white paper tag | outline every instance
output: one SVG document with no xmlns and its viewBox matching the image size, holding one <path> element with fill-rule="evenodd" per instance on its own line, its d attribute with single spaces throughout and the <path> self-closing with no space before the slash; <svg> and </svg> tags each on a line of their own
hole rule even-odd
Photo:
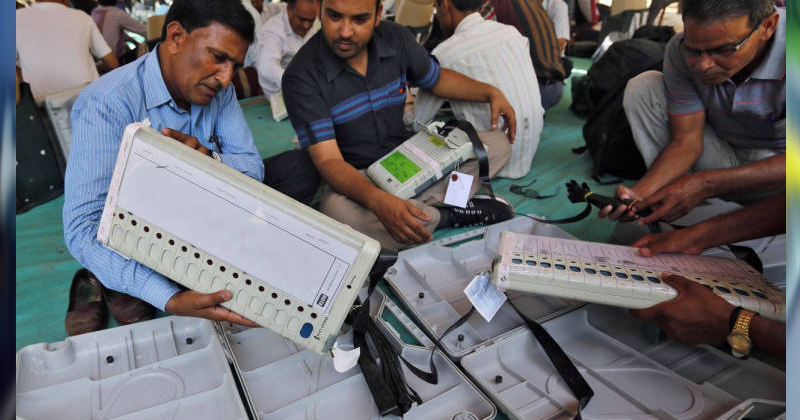
<svg viewBox="0 0 800 420">
<path fill-rule="evenodd" d="M 339 347 L 339 344 L 337 340 L 332 349 L 333 357 L 332 357 L 334 369 L 341 374 L 353 368 L 357 364 L 360 354 L 360 348 L 355 348 L 351 350 L 346 350 Z"/>
<path fill-rule="evenodd" d="M 444 200 L 444 203 L 450 205 L 462 208 L 465 208 L 469 199 L 469 195 L 473 182 L 474 176 L 455 171 L 454 171 L 449 175 L 449 180 Z"/>
<path fill-rule="evenodd" d="M 475 277 L 467 286 L 464 291 L 468 299 L 474 307 L 484 318 L 489 323 L 500 308 L 507 299 L 506 295 L 498 290 L 491 282 L 488 274 L 484 272 Z"/>
</svg>

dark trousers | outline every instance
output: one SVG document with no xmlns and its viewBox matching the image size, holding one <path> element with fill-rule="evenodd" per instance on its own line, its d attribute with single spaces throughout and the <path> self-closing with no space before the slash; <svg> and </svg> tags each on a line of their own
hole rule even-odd
<svg viewBox="0 0 800 420">
<path fill-rule="evenodd" d="M 548 80 L 538 79 L 542 104 L 543 108 L 547 110 L 558 104 L 563 94 L 564 83 L 556 79 L 550 79 Z"/>
<path fill-rule="evenodd" d="M 264 184 L 304 204 L 309 204 L 315 196 L 320 184 L 321 178 L 307 151 L 303 150 L 290 150 L 277 155 L 264 159 L 265 173 Z"/>
</svg>

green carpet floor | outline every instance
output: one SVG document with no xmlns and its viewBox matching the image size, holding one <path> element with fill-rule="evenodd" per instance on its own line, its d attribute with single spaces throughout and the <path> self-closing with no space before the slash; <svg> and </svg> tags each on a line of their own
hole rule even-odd
<svg viewBox="0 0 800 420">
<path fill-rule="evenodd" d="M 16 349 L 32 343 L 61 341 L 65 338 L 64 321 L 71 278 L 80 265 L 69 254 L 64 243 L 61 211 L 63 204 L 63 196 L 16 217 Z M 495 192 L 509 199 L 518 213 L 533 213 L 551 218 L 559 218 L 574 215 L 583 209 L 582 205 L 571 204 L 567 199 L 564 184 L 569 180 L 587 181 L 594 187 L 590 179 L 592 161 L 587 154 L 577 155 L 570 150 L 583 144 L 581 131 L 583 122 L 568 110 L 571 100 L 569 85 L 561 102 L 547 113 L 541 141 L 530 171 L 526 177 L 516 180 L 501 179 L 493 181 Z M 264 158 L 290 149 L 294 133 L 288 121 L 277 123 L 272 119 L 268 103 L 262 98 L 249 98 L 240 102 L 255 139 L 259 151 Z M 561 226 L 567 231 L 583 240 L 604 241 L 610 238 L 613 224 L 604 220 L 598 220 L 594 215 L 580 222 Z M 543 194 L 559 193 L 556 197 L 542 200 L 530 200 L 508 191 L 511 184 L 526 184 L 537 178 L 531 187 Z M 436 231 L 435 239 L 441 238 L 468 230 L 464 228 Z M 581 74 L 589 65 L 589 60 L 577 59 L 574 74 Z M 596 186 L 596 192 L 612 193 L 613 187 Z"/>
</svg>

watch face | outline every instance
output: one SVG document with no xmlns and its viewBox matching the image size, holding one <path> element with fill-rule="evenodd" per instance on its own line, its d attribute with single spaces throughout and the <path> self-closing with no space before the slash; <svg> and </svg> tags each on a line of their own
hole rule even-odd
<svg viewBox="0 0 800 420">
<path fill-rule="evenodd" d="M 738 333 L 732 333 L 726 338 L 733 351 L 738 353 L 747 354 L 750 350 L 752 346 L 751 341 L 747 335 Z"/>
</svg>

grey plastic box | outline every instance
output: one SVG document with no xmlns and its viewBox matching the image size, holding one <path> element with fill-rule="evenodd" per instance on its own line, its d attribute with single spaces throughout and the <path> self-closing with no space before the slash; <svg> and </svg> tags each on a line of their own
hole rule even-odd
<svg viewBox="0 0 800 420">
<path fill-rule="evenodd" d="M 500 232 L 507 230 L 516 232 L 575 239 L 571 235 L 551 225 L 541 224 L 527 218 L 518 217 L 486 228 L 476 230 L 401 252 L 397 262 L 387 271 L 385 278 L 406 307 L 410 309 L 423 329 L 432 336 L 438 337 L 472 307 L 463 291 L 475 275 L 489 269 L 498 252 Z M 489 324 L 477 313 L 441 340 L 446 353 L 457 359 L 492 341 L 511 335 L 525 328 L 522 320 L 509 304 L 504 304 Z M 530 317 L 539 321 L 545 320 L 570 310 L 576 303 L 553 297 L 510 293 L 509 297 L 514 300 L 516 306 Z M 458 341 L 460 335 L 464 340 Z"/>
<path fill-rule="evenodd" d="M 52 124 L 62 153 L 65 161 L 68 160 L 70 151 L 71 131 L 71 123 L 70 118 L 72 106 L 85 86 L 84 85 L 54 94 L 49 96 L 44 99 L 44 107 Z"/>
<path fill-rule="evenodd" d="M 624 309 L 600 305 L 571 305 L 554 299 L 532 295 L 511 297 L 518 308 L 534 319 L 538 319 L 571 358 L 596 393 L 583 414 L 583 419 L 657 419 L 661 420 L 754 419 L 772 419 L 785 417 L 785 373 L 756 359 L 740 360 L 713 347 L 688 345 L 660 338 L 657 326 L 638 320 Z M 443 345 L 452 356 L 457 357 L 466 372 L 497 404 L 512 419 L 569 419 L 575 415 L 577 403 L 533 337 L 510 306 L 506 303 L 492 322 L 487 324 L 478 314 L 444 338 Z M 517 218 L 503 223 L 402 252 L 385 277 L 428 335 L 437 337 L 470 307 L 462 290 L 475 274 L 488 268 L 497 251 L 500 232 L 506 230 L 517 232 L 569 238 L 568 234 L 553 226 L 541 224 L 528 219 Z M 425 298 L 418 299 L 418 291 L 423 291 Z M 465 336 L 462 342 L 457 341 L 458 334 Z M 498 383 L 495 379 L 499 374 L 503 379 Z"/>
<path fill-rule="evenodd" d="M 258 419 L 381 419 L 358 366 L 343 374 L 334 371 L 330 358 L 302 349 L 290 341 L 266 329 L 250 329 L 198 319 L 174 316 L 69 338 L 59 343 L 30 345 L 17 353 L 17 417 L 29 420 L 123 419 L 128 420 L 160 419 L 183 420 L 248 419 L 251 412 Z M 403 418 L 417 420 L 451 419 L 460 415 L 469 420 L 489 420 L 496 415 L 496 406 L 438 349 L 433 356 L 439 377 L 437 385 L 429 385 L 406 371 L 407 383 L 421 395 L 423 403 L 412 408 Z M 420 330 L 377 289 L 373 294 L 371 307 L 376 315 L 388 309 L 423 343 L 421 347 L 402 343 L 397 333 L 383 321 L 378 322 L 404 357 L 427 372 L 432 344 Z"/>
</svg>

